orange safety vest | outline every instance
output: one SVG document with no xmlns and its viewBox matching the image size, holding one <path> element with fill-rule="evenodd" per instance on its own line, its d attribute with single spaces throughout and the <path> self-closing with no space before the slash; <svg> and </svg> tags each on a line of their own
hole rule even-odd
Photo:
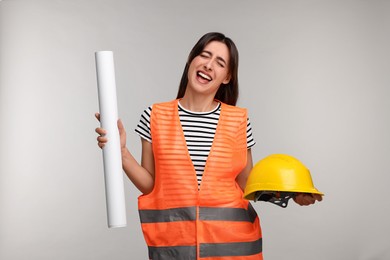
<svg viewBox="0 0 390 260">
<path fill-rule="evenodd" d="M 261 229 L 258 216 L 249 202 L 243 198 L 243 193 L 235 180 L 237 176 L 246 165 L 247 147 L 246 133 L 247 127 L 247 113 L 244 109 L 222 103 L 220 116 L 213 142 L 207 161 L 199 190 L 194 167 L 188 151 L 178 112 L 178 100 L 153 105 L 150 121 L 155 167 L 155 183 L 152 192 L 146 195 L 141 195 L 138 202 L 141 225 L 149 253 L 149 259 L 158 260 L 190 259 L 217 260 L 262 260 L 262 240 Z"/>
</svg>

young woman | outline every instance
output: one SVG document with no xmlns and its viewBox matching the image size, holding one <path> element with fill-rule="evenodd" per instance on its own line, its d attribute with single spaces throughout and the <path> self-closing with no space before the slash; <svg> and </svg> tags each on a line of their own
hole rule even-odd
<svg viewBox="0 0 390 260">
<path fill-rule="evenodd" d="M 145 110 L 136 129 L 142 140 L 142 154 L 141 165 L 137 162 L 126 147 L 126 134 L 122 122 L 118 121 L 121 143 L 123 169 L 132 182 L 144 194 L 139 197 L 139 215 L 145 239 L 148 246 L 150 259 L 230 259 L 255 260 L 262 259 L 262 234 L 258 216 L 249 202 L 243 199 L 243 192 L 252 164 L 251 148 L 255 143 L 246 110 L 235 106 L 238 96 L 238 51 L 232 40 L 219 33 L 207 33 L 197 42 L 190 53 L 181 80 L 177 98 L 172 101 L 156 104 Z M 300 195 L 294 200 L 301 205 L 310 205 L 321 198 L 308 195 Z M 97 128 L 99 147 L 103 148 L 107 141 L 105 129 Z"/>
</svg>

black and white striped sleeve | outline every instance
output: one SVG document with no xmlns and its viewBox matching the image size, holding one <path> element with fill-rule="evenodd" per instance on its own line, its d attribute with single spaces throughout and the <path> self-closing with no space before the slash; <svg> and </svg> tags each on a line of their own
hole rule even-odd
<svg viewBox="0 0 390 260">
<path fill-rule="evenodd" d="M 249 149 L 253 147 L 256 143 L 253 136 L 251 123 L 250 122 L 249 118 L 247 118 L 247 149 Z"/>
<path fill-rule="evenodd" d="M 152 143 L 151 133 L 150 126 L 150 117 L 152 109 L 152 107 L 151 106 L 144 110 L 144 111 L 141 115 L 140 121 L 135 129 L 135 132 L 142 138 L 151 143 Z"/>
</svg>

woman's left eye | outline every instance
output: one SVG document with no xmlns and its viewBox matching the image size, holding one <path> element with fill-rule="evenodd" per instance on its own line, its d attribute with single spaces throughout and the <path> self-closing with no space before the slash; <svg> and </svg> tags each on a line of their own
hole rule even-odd
<svg viewBox="0 0 390 260">
<path fill-rule="evenodd" d="M 223 68 L 226 66 L 222 63 L 220 62 L 219 62 L 218 61 L 218 65 Z"/>
</svg>

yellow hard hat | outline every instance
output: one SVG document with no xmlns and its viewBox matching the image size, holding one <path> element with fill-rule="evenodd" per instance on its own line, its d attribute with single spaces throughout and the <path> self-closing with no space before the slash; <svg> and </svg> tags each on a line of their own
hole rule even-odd
<svg viewBox="0 0 390 260">
<path fill-rule="evenodd" d="M 263 200 L 268 201 L 273 197 L 285 197 L 286 200 L 282 201 L 282 203 L 279 201 L 270 201 L 283 207 L 286 207 L 288 199 L 294 197 L 296 193 L 307 193 L 325 195 L 314 187 L 310 173 L 310 171 L 297 159 L 289 155 L 283 154 L 274 154 L 268 156 L 257 163 L 255 165 L 252 169 L 248 178 L 244 193 L 245 199 L 252 200 Z M 261 195 L 266 195 L 266 199 L 261 199 Z"/>
</svg>

